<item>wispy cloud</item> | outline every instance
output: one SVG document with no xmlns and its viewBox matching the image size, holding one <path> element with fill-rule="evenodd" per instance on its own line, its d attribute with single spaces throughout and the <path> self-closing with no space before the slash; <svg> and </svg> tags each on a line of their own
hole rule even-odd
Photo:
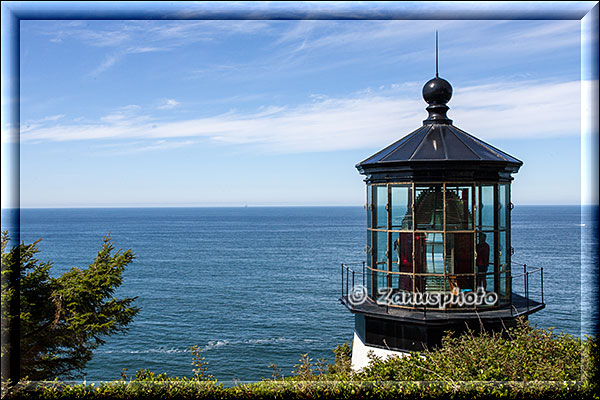
<svg viewBox="0 0 600 400">
<path fill-rule="evenodd" d="M 101 47 L 110 47 L 123 44 L 131 38 L 130 34 L 120 29 L 105 30 L 97 30 L 88 28 L 89 23 L 83 24 L 78 24 L 74 25 L 69 23 L 63 24 L 54 23 L 53 29 L 49 30 L 42 30 L 42 33 L 49 36 L 49 41 L 56 43 L 61 43 L 70 39 L 74 39 L 90 45 Z"/>
<path fill-rule="evenodd" d="M 161 103 L 157 108 L 160 109 L 172 109 L 178 106 L 180 103 L 174 99 L 164 99 Z"/>
<path fill-rule="evenodd" d="M 83 24 L 73 24 L 61 21 L 39 23 L 37 29 L 51 41 L 58 43 L 69 40 L 91 46 L 109 49 L 109 54 L 91 74 L 96 76 L 114 66 L 116 62 L 127 55 L 160 51 L 171 51 L 200 42 L 219 42 L 236 35 L 244 39 L 256 34 L 269 39 L 265 44 L 266 52 L 260 52 L 255 59 L 249 58 L 232 65 L 232 70 L 260 70 L 267 65 L 270 72 L 291 69 L 309 58 L 318 56 L 330 49 L 343 50 L 345 63 L 362 60 L 365 52 L 375 52 L 380 55 L 379 61 L 397 65 L 401 62 L 430 55 L 431 51 L 412 47 L 419 39 L 432 37 L 435 28 L 442 32 L 443 50 L 451 54 L 458 47 L 464 56 L 465 49 L 483 59 L 487 55 L 500 56 L 508 51 L 512 56 L 516 52 L 529 56 L 545 50 L 571 45 L 579 36 L 571 34 L 579 27 L 574 21 L 561 21 L 530 23 L 513 32 L 505 21 L 488 21 L 484 24 L 470 21 L 436 21 L 433 25 L 424 21 L 246 21 L 121 21 L 109 23 L 97 21 L 87 21 Z M 491 30 L 505 29 L 502 35 L 490 35 Z M 502 41 L 480 40 L 484 38 L 502 38 Z M 215 65 L 206 65 L 207 69 L 213 70 Z"/>
<path fill-rule="evenodd" d="M 125 155 L 156 151 L 161 151 L 185 147 L 193 145 L 198 142 L 194 140 L 170 140 L 163 139 L 159 140 L 154 140 L 147 142 L 141 142 L 112 144 L 108 146 L 100 146 L 105 148 L 110 146 L 110 149 L 101 151 L 99 155 Z"/>
<path fill-rule="evenodd" d="M 119 60 L 128 55 L 161 51 L 170 51 L 197 42 L 219 40 L 230 35 L 243 34 L 249 34 L 260 32 L 264 34 L 269 28 L 267 21 L 207 21 L 120 21 L 112 23 L 108 23 L 101 21 L 85 21 L 85 23 L 75 23 L 60 21 L 38 22 L 35 28 L 41 34 L 47 36 L 49 41 L 53 43 L 62 43 L 68 41 L 75 41 L 93 47 L 107 48 L 110 52 L 99 66 L 90 73 L 91 76 L 96 76 L 114 66 Z"/>
<path fill-rule="evenodd" d="M 266 46 L 269 50 L 254 57 L 227 63 L 205 60 L 203 65 L 196 64 L 189 74 L 190 78 L 203 79 L 207 76 L 238 80 L 264 78 L 270 75 L 307 75 L 364 64 L 367 59 L 376 59 L 379 65 L 399 66 L 415 64 L 425 60 L 433 62 L 434 30 L 440 30 L 440 50 L 442 65 L 459 65 L 467 60 L 471 62 L 485 60 L 525 59 L 564 49 L 571 49 L 579 40 L 579 24 L 574 21 L 542 21 L 524 24 L 515 28 L 516 21 L 487 21 L 480 23 L 469 21 L 437 21 L 433 24 L 422 21 L 301 21 L 272 22 L 270 32 L 272 39 Z M 421 46 L 426 41 L 431 42 L 431 47 Z M 336 53 L 335 58 L 329 56 Z"/>
<path fill-rule="evenodd" d="M 130 54 L 136 54 L 153 52 L 164 51 L 169 50 L 165 48 L 156 47 L 144 46 L 133 46 L 126 49 L 125 53 Z"/>
<path fill-rule="evenodd" d="M 65 115 L 63 114 L 57 114 L 55 115 L 50 116 L 43 118 L 42 122 L 43 121 L 56 121 L 65 117 Z"/>
<path fill-rule="evenodd" d="M 490 84 L 470 87 L 456 90 L 453 101 L 453 119 L 466 129 L 470 129 L 476 134 L 493 138 L 514 138 L 568 136 L 580 134 L 581 97 L 581 81 L 540 84 L 535 81 Z"/>
<path fill-rule="evenodd" d="M 93 70 L 91 71 L 89 75 L 93 77 L 97 76 L 110 68 L 117 63 L 117 62 L 122 56 L 123 55 L 112 54 L 105 57 L 104 61 Z"/>
<path fill-rule="evenodd" d="M 54 115 L 46 116 L 39 119 L 33 120 L 28 121 L 28 124 L 37 124 L 46 122 L 50 122 L 57 121 L 65 117 L 65 114 L 56 114 Z"/>
<path fill-rule="evenodd" d="M 252 113 L 231 112 L 204 118 L 173 121 L 162 121 L 135 108 L 126 113 L 121 109 L 102 118 L 95 123 L 46 125 L 22 132 L 21 138 L 23 142 L 63 141 L 105 139 L 137 139 L 156 140 L 160 139 L 202 137 L 222 144 L 255 146 L 266 152 L 289 153 L 344 150 L 379 146 L 393 141 L 417 128 L 426 116 L 425 103 L 406 91 L 415 85 L 401 85 L 400 87 L 368 90 L 343 98 L 313 97 L 310 102 L 294 107 L 265 106 Z M 458 126 L 484 139 L 571 136 L 580 135 L 580 82 L 548 83 L 529 81 L 469 87 L 457 90 L 451 103 L 450 116 Z M 150 147 L 167 144 L 151 142 Z"/>
</svg>

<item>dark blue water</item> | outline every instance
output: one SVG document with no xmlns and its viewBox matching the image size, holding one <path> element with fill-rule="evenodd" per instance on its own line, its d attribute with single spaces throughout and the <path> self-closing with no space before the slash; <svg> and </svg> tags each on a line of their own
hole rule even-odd
<svg viewBox="0 0 600 400">
<path fill-rule="evenodd" d="M 353 317 L 338 301 L 340 286 L 340 263 L 364 260 L 365 216 L 362 207 L 324 207 L 250 208 L 30 209 L 21 210 L 21 239 L 27 243 L 41 238 L 39 259 L 53 261 L 55 276 L 74 266 L 87 266 L 100 248 L 102 236 L 110 232 L 117 248 L 132 249 L 138 256 L 124 273 L 124 282 L 117 292 L 118 296 L 137 296 L 136 305 L 142 308 L 126 334 L 111 337 L 96 352 L 87 369 L 87 381 L 117 379 L 123 367 L 130 372 L 144 368 L 179 376 L 192 375 L 190 345 L 202 347 L 211 373 L 221 380 L 258 380 L 271 375 L 270 363 L 276 363 L 288 375 L 303 352 L 314 358 L 333 358 L 332 348 L 352 339 Z M 529 319 L 534 323 L 578 335 L 589 332 L 591 319 L 597 319 L 597 310 L 586 308 L 582 317 L 581 300 L 591 288 L 581 284 L 581 246 L 582 230 L 589 229 L 597 249 L 598 221 L 582 222 L 580 206 L 543 207 L 523 206 L 514 208 L 512 245 L 515 249 L 514 260 L 544 268 L 544 289 L 547 308 Z M 539 280 L 531 277 L 530 294 L 539 292 Z M 516 280 L 514 290 L 523 290 Z"/>
</svg>

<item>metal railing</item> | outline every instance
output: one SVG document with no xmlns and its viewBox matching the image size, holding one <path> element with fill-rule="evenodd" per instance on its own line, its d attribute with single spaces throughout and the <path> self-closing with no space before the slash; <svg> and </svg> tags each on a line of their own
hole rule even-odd
<svg viewBox="0 0 600 400">
<path fill-rule="evenodd" d="M 512 263 L 512 270 L 515 271 L 519 268 L 522 268 L 522 273 L 511 274 L 511 289 L 514 293 L 521 294 L 518 292 L 519 288 L 514 284 L 519 282 L 521 277 L 523 278 L 522 285 L 523 285 L 521 289 L 525 300 L 526 309 L 530 310 L 532 302 L 544 304 L 544 271 L 543 267 L 528 267 L 527 264 L 516 264 Z M 531 295 L 531 287 L 532 277 L 534 282 L 537 275 L 539 275 L 539 298 L 538 296 L 539 302 L 533 299 Z M 513 311 L 515 307 L 511 307 L 511 311 Z M 515 287 L 517 288 L 515 292 Z"/>
<path fill-rule="evenodd" d="M 525 264 L 513 264 L 512 271 L 522 268 L 522 272 L 515 275 L 511 273 L 508 277 L 510 281 L 509 291 L 513 294 L 517 294 L 523 297 L 525 302 L 525 308 L 528 312 L 532 307 L 539 307 L 539 305 L 544 303 L 544 296 L 543 275 L 544 271 L 543 267 L 529 267 Z M 341 263 L 341 298 L 347 300 L 349 295 L 353 292 L 356 285 L 361 284 L 363 288 L 366 288 L 367 270 L 366 264 L 363 260 L 362 262 L 346 263 Z M 514 296 L 512 296 L 511 312 L 514 316 Z M 418 307 L 418 309 L 425 312 L 427 308 L 434 310 L 439 309 L 426 307 Z M 534 281 L 533 290 L 538 291 L 539 297 L 532 290 L 531 281 Z M 519 285 L 522 277 L 522 287 Z M 539 280 L 535 279 L 539 275 Z"/>
<path fill-rule="evenodd" d="M 363 287 L 366 287 L 366 276 L 365 271 L 366 267 L 366 262 L 345 263 L 341 263 L 341 297 L 346 298 L 350 292 L 354 289 L 357 274 L 361 275 L 361 279 L 360 281 Z M 358 267 L 362 268 L 362 272 L 355 271 L 352 267 Z"/>
</svg>

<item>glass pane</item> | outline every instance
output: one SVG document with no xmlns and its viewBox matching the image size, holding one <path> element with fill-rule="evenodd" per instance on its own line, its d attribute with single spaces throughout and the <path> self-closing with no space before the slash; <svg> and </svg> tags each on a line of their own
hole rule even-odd
<svg viewBox="0 0 600 400">
<path fill-rule="evenodd" d="M 482 185 L 477 188 L 478 210 L 478 219 L 477 223 L 478 229 L 483 230 L 494 230 L 494 185 Z"/>
<path fill-rule="evenodd" d="M 428 186 L 415 187 L 415 230 L 443 230 L 443 194 L 441 185 L 432 185 Z"/>
<path fill-rule="evenodd" d="M 373 266 L 372 257 L 372 241 L 371 243 L 372 235 L 372 231 L 368 230 L 367 231 L 367 241 L 366 245 L 367 261 L 367 265 L 371 267 Z"/>
<path fill-rule="evenodd" d="M 478 287 L 483 287 L 486 292 L 497 292 L 495 285 L 494 272 L 492 271 L 485 274 L 479 275 L 478 278 Z"/>
<path fill-rule="evenodd" d="M 387 213 L 386 209 L 387 199 L 387 185 L 378 185 L 374 187 L 374 221 L 377 228 L 387 229 Z"/>
<path fill-rule="evenodd" d="M 445 308 L 450 309 L 463 308 L 472 309 L 477 307 L 477 293 L 473 290 L 475 277 L 474 275 L 459 277 L 451 275 L 447 277 L 446 284 L 446 291 L 458 296 L 457 298 L 453 296 L 447 304 Z"/>
<path fill-rule="evenodd" d="M 415 292 L 425 292 L 425 278 L 420 276 L 416 276 L 414 279 Z"/>
<path fill-rule="evenodd" d="M 394 291 L 396 291 L 398 289 L 399 283 L 399 275 L 397 274 L 389 274 L 388 279 L 389 287 Z"/>
<path fill-rule="evenodd" d="M 475 276 L 476 275 L 464 276 L 448 275 L 446 282 L 446 291 L 455 294 L 471 292 L 473 291 Z"/>
<path fill-rule="evenodd" d="M 474 274 L 474 234 L 470 233 L 456 233 L 454 234 L 448 234 L 446 241 L 446 270 L 448 274 Z"/>
<path fill-rule="evenodd" d="M 372 271 L 369 269 L 368 268 L 366 272 L 367 276 L 366 278 L 367 286 L 367 292 L 369 296 L 369 297 L 373 298 L 374 297 L 373 286 L 373 271 Z"/>
<path fill-rule="evenodd" d="M 415 233 L 415 250 L 416 272 L 425 273 L 435 273 L 444 274 L 444 261 L 443 252 L 444 248 L 443 235 L 442 233 Z"/>
<path fill-rule="evenodd" d="M 507 238 L 507 234 L 506 231 L 501 231 L 500 233 L 499 231 L 498 242 L 498 253 L 499 267 L 501 271 L 507 268 L 507 252 L 506 254 L 507 247 L 506 242 Z"/>
<path fill-rule="evenodd" d="M 409 185 L 390 185 L 391 203 L 391 229 L 412 230 L 412 187 Z"/>
<path fill-rule="evenodd" d="M 372 187 L 371 185 L 367 185 L 367 202 L 366 206 L 367 216 L 367 228 L 371 228 L 372 218 Z"/>
<path fill-rule="evenodd" d="M 413 250 L 412 233 L 404 233 L 392 232 L 392 271 L 399 272 L 413 272 L 413 262 L 412 258 Z"/>
<path fill-rule="evenodd" d="M 408 291 L 412 292 L 413 290 L 413 277 L 410 275 L 397 275 L 398 277 L 398 289 L 401 291 Z"/>
<path fill-rule="evenodd" d="M 375 231 L 373 232 L 374 238 L 374 252 L 376 264 L 375 269 L 387 270 L 387 238 L 388 232 Z"/>
<path fill-rule="evenodd" d="M 507 304 L 509 304 L 510 300 L 510 281 L 508 278 L 508 274 L 506 273 L 502 273 L 500 274 L 499 285 L 499 293 L 500 302 L 502 305 Z"/>
<path fill-rule="evenodd" d="M 422 277 L 423 281 L 424 281 L 423 286 L 423 290 L 421 291 L 428 292 L 445 292 L 444 280 L 444 276 L 442 275 L 440 276 L 426 276 Z M 431 307 L 436 307 L 435 305 Z"/>
<path fill-rule="evenodd" d="M 483 296 L 478 296 L 481 300 L 477 304 L 477 308 L 485 308 L 494 307 L 499 305 L 499 298 L 497 293 L 494 287 L 495 283 L 494 274 L 489 272 L 487 275 L 478 276 L 478 280 L 477 293 L 479 294 L 482 287 L 485 287 L 485 291 Z"/>
<path fill-rule="evenodd" d="M 507 223 L 507 216 L 508 218 L 507 209 L 509 200 L 508 193 L 508 184 L 500 184 L 499 186 L 498 203 L 499 201 L 498 207 L 499 211 L 498 218 L 499 218 L 498 222 L 499 226 L 498 229 L 506 229 Z"/>
<path fill-rule="evenodd" d="M 377 272 L 377 294 L 382 294 L 386 292 L 388 287 L 387 276 L 387 274 L 383 272 Z"/>
<path fill-rule="evenodd" d="M 494 270 L 493 266 L 494 260 L 493 252 L 494 246 L 494 236 L 493 232 L 479 232 L 478 235 L 476 249 L 476 263 L 478 278 L 477 287 L 483 286 L 483 288 L 489 291 L 488 286 L 490 277 L 486 274 L 491 273 L 492 277 L 491 278 L 493 282 L 493 276 Z"/>
<path fill-rule="evenodd" d="M 449 230 L 473 230 L 473 206 L 472 202 L 473 190 L 472 186 L 450 186 L 446 185 L 446 228 Z"/>
</svg>

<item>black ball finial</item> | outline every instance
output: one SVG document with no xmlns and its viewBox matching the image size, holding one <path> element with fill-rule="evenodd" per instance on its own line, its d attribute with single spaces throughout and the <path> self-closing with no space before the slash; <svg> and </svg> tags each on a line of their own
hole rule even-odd
<svg viewBox="0 0 600 400">
<path fill-rule="evenodd" d="M 445 104 L 451 99 L 452 95 L 452 87 L 450 83 L 444 79 L 437 77 L 428 81 L 423 88 L 423 98 L 428 104 L 433 105 Z"/>
<path fill-rule="evenodd" d="M 452 120 L 448 119 L 446 114 L 449 108 L 446 104 L 448 103 L 452 96 L 452 87 L 450 83 L 444 79 L 439 77 L 438 58 L 438 33 L 436 29 L 436 71 L 435 78 L 429 80 L 425 85 L 422 92 L 424 100 L 430 105 L 426 109 L 430 116 L 422 123 L 427 124 L 452 124 Z"/>
<path fill-rule="evenodd" d="M 452 87 L 450 83 L 444 79 L 440 78 L 437 75 L 436 77 L 428 81 L 423 88 L 422 94 L 424 99 L 429 105 L 427 109 L 429 116 L 424 122 L 424 124 L 442 123 L 443 124 L 451 124 L 452 120 L 448 119 L 446 114 L 449 108 L 446 105 L 452 97 Z"/>
</svg>

